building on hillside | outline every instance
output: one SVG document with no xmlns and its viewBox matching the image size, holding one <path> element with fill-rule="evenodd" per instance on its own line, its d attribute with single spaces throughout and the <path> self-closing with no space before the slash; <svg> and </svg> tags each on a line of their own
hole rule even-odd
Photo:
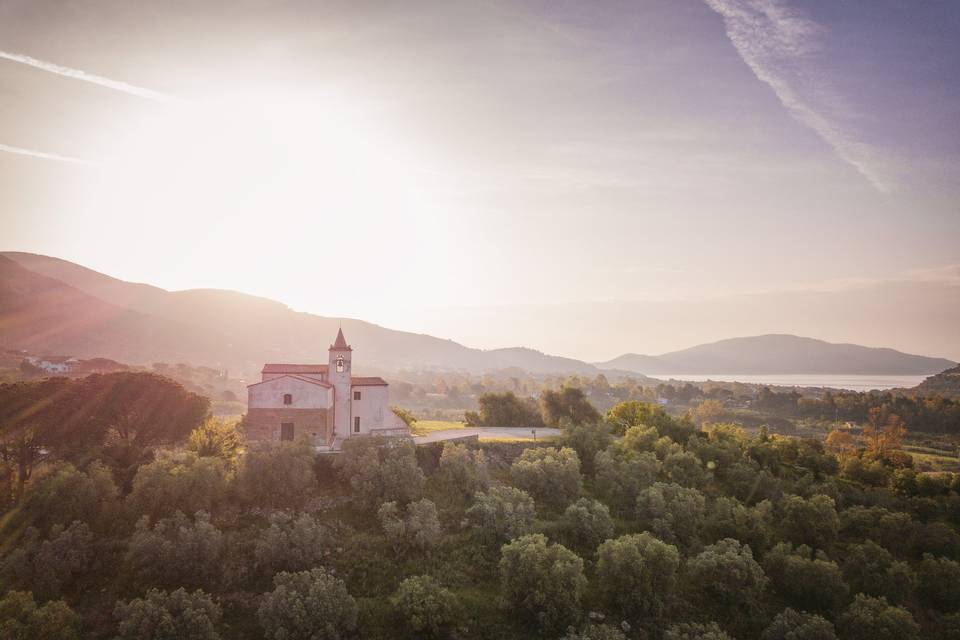
<svg viewBox="0 0 960 640">
<path fill-rule="evenodd" d="M 389 408 L 389 391 L 387 382 L 379 377 L 360 377 L 352 375 L 352 348 L 347 344 L 341 328 L 334 343 L 328 348 L 328 364 L 265 364 L 261 372 L 262 380 L 248 386 L 248 411 L 244 422 L 247 439 L 252 442 L 275 442 L 305 438 L 321 449 L 339 449 L 345 439 L 361 436 L 410 436 L 409 426 Z"/>
</svg>

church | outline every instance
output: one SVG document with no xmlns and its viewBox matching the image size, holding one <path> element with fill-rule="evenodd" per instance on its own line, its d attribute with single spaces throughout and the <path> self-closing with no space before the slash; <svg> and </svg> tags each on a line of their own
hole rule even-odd
<svg viewBox="0 0 960 640">
<path fill-rule="evenodd" d="M 248 386 L 248 411 L 244 422 L 247 439 L 253 443 L 289 441 L 307 439 L 321 450 L 339 450 L 344 440 L 352 437 L 371 436 L 410 436 L 409 426 L 389 408 L 388 382 L 379 377 L 352 376 L 352 347 L 348 345 L 340 328 L 333 344 L 329 347 L 327 364 L 292 364 L 266 363 L 261 372 L 261 381 Z"/>
</svg>

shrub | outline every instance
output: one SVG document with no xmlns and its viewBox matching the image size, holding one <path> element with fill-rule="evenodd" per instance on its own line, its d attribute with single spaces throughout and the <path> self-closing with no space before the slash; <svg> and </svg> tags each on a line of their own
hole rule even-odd
<svg viewBox="0 0 960 640">
<path fill-rule="evenodd" d="M 235 422 L 227 422 L 221 419 L 211 416 L 192 431 L 187 442 L 187 449 L 195 452 L 199 457 L 214 457 L 219 458 L 231 465 L 235 464 L 245 442 L 239 423 Z"/>
<path fill-rule="evenodd" d="M 271 640 L 340 640 L 355 631 L 359 609 L 354 599 L 348 592 L 342 581 L 328 574 L 322 568 L 294 573 L 283 572 L 274 577 L 274 590 L 264 595 L 258 610 L 258 618 L 267 638 Z"/>
<path fill-rule="evenodd" d="M 535 624 L 548 633 L 556 633 L 577 622 L 580 616 L 580 603 L 587 584 L 583 571 L 583 561 L 576 554 L 559 544 L 548 545 L 546 537 L 541 534 L 530 534 L 517 539 L 503 546 L 499 566 L 503 607 Z"/>
<path fill-rule="evenodd" d="M 609 609 L 633 621 L 663 618 L 675 590 L 680 557 L 677 548 L 646 533 L 625 536 L 605 542 L 598 549 L 597 577 L 601 599 Z"/>
<path fill-rule="evenodd" d="M 143 598 L 137 598 L 127 603 L 119 602 L 115 609 L 115 616 L 118 621 L 118 640 L 219 640 L 220 636 L 216 630 L 221 618 L 221 609 L 207 594 L 200 590 L 191 593 L 182 588 L 170 593 L 151 588 Z"/>
<path fill-rule="evenodd" d="M 565 447 L 560 449 L 543 447 L 525 449 L 511 467 L 511 478 L 514 486 L 529 493 L 539 503 L 554 509 L 560 509 L 567 505 L 577 497 L 581 490 L 581 481 L 579 457 L 573 449 Z"/>
<path fill-rule="evenodd" d="M 214 584 L 220 576 L 220 561 L 223 548 L 223 534 L 210 522 L 209 515 L 198 511 L 192 521 L 179 511 L 173 517 L 160 520 L 152 529 L 147 516 L 143 516 L 137 523 L 135 531 L 129 542 L 126 557 L 127 563 L 137 580 L 143 583 L 173 588 L 179 586 L 198 587 Z"/>
<path fill-rule="evenodd" d="M 409 630 L 421 637 L 441 637 L 447 635 L 457 620 L 457 599 L 448 589 L 444 588 L 431 576 L 413 576 L 403 581 L 391 599 L 391 603 L 404 620 Z"/>
</svg>

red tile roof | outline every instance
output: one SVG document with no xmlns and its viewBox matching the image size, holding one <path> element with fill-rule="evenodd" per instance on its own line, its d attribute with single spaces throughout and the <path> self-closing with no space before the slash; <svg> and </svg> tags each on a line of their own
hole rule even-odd
<svg viewBox="0 0 960 640">
<path fill-rule="evenodd" d="M 295 374 L 319 374 L 328 372 L 328 364 L 297 364 L 275 363 L 269 363 L 264 365 L 261 373 L 266 374 L 288 373 Z"/>
<path fill-rule="evenodd" d="M 386 386 L 389 384 L 380 377 L 361 377 L 351 376 L 351 386 Z"/>
<path fill-rule="evenodd" d="M 298 375 L 284 374 L 284 375 L 264 381 L 247 385 L 247 387 L 250 387 L 268 383 L 283 378 L 292 378 L 307 383 L 327 388 L 333 388 L 333 385 L 323 381 L 312 378 L 303 377 Z"/>
</svg>

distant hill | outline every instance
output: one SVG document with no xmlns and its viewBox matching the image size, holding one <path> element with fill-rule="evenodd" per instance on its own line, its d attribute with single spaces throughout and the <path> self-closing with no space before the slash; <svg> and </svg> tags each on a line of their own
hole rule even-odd
<svg viewBox="0 0 960 640">
<path fill-rule="evenodd" d="M 656 356 L 625 354 L 607 362 L 597 363 L 598 368 L 617 369 L 650 375 L 679 374 L 737 374 L 746 375 L 769 374 L 883 375 L 916 375 L 936 373 L 956 364 L 946 359 L 907 354 L 889 348 L 872 348 L 849 344 L 836 344 L 810 338 L 778 334 L 733 338 Z"/>
<path fill-rule="evenodd" d="M 368 370 L 437 369 L 482 372 L 515 367 L 534 374 L 567 373 L 594 375 L 600 372 L 593 365 L 577 360 L 552 356 L 524 347 L 484 351 L 428 335 L 392 330 L 360 320 L 326 317 L 298 312 L 272 300 L 231 291 L 203 289 L 170 292 L 150 285 L 126 282 L 61 259 L 21 252 L 0 252 L 0 346 L 89 357 L 100 356 L 135 364 L 147 364 L 157 361 L 182 362 L 228 369 L 239 375 L 254 376 L 265 361 L 325 362 L 327 349 L 341 324 L 348 338 L 359 350 L 358 367 Z"/>
<path fill-rule="evenodd" d="M 917 386 L 905 391 L 920 396 L 929 396 L 936 395 L 956 399 L 960 399 L 960 366 L 956 366 L 929 377 Z"/>
</svg>

